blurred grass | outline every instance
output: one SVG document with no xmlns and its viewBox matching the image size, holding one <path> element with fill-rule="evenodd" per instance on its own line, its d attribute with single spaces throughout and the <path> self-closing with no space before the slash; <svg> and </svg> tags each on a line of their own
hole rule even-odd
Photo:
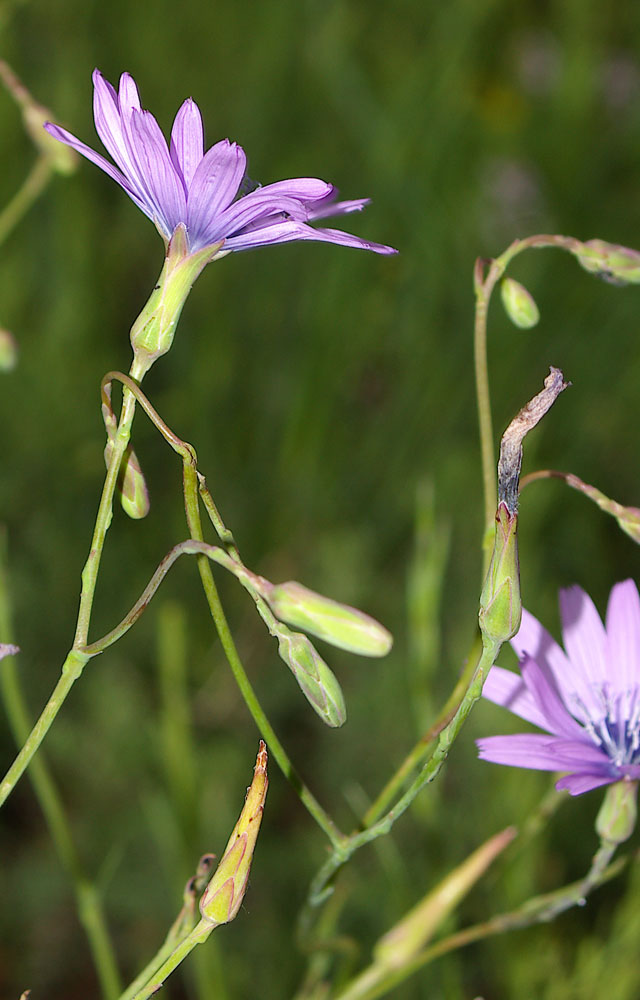
<svg viewBox="0 0 640 1000">
<path fill-rule="evenodd" d="M 407 628 L 407 577 L 414 560 L 415 491 L 426 479 L 434 485 L 434 524 L 451 526 L 450 550 L 441 602 L 441 661 L 421 699 L 437 704 L 449 693 L 472 634 L 478 588 L 481 506 L 471 362 L 472 268 L 475 256 L 497 254 L 515 237 L 546 230 L 640 246 L 640 8 L 628 0 L 610 8 L 591 0 L 415 2 L 288 0 L 242 5 L 233 2 L 138 5 L 28 1 L 0 6 L 2 54 L 61 123 L 92 144 L 90 71 L 97 64 L 111 81 L 128 68 L 166 132 L 179 103 L 191 93 L 202 109 L 209 144 L 226 135 L 247 148 L 250 177 L 264 181 L 316 174 L 338 183 L 345 198 L 371 195 L 374 204 L 344 227 L 401 249 L 393 260 L 321 245 L 293 245 L 229 257 L 204 271 L 185 309 L 173 350 L 150 374 L 146 390 L 166 421 L 197 447 L 201 468 L 249 566 L 271 578 L 295 578 L 380 616 L 397 637 L 388 661 L 370 662 L 330 653 L 348 698 L 349 722 L 341 732 L 326 732 L 304 703 L 242 592 L 221 578 L 222 594 L 254 682 L 304 777 L 345 828 L 353 822 L 351 783 L 371 798 L 408 750 L 421 708 L 411 705 L 418 638 Z M 21 364 L 0 386 L 2 433 L 1 521 L 7 523 L 22 676 L 34 713 L 48 696 L 72 635 L 79 582 L 101 483 L 103 438 L 97 385 L 106 369 L 129 366 L 128 330 L 161 269 L 162 245 L 150 224 L 105 176 L 85 162 L 74 179 L 57 179 L 4 248 L 0 269 L 0 319 L 21 341 Z M 181 844 L 179 822 L 169 811 L 156 657 L 157 610 L 153 606 L 130 635 L 90 666 L 50 736 L 49 749 L 86 866 L 102 878 L 124 972 L 131 977 L 159 944 L 181 901 L 174 863 Z M 599 284 L 555 251 L 527 255 L 512 272 L 535 294 L 543 319 L 533 332 L 514 331 L 495 307 L 489 325 L 496 434 L 540 386 L 549 364 L 559 365 L 574 384 L 528 444 L 524 470 L 541 465 L 571 470 L 622 502 L 640 504 L 637 461 L 640 291 Z M 353 862 L 354 893 L 340 924 L 364 949 L 438 876 L 501 825 L 522 821 L 547 786 L 546 777 L 477 764 L 471 736 L 508 730 L 509 718 L 482 704 L 457 746 L 439 786 L 437 812 L 419 803 L 394 831 L 394 851 L 383 865 L 376 851 L 363 850 Z M 445 959 L 396 994 L 413 997 L 596 996 L 588 985 L 638 949 L 637 921 L 615 918 L 617 901 L 633 914 L 638 892 L 635 878 L 608 886 L 579 914 Z M 25 780 L 3 815 L 0 936 L 0 996 L 16 996 L 27 986 L 48 1000 L 95 995 L 95 983 L 67 887 Z M 310 878 L 325 856 L 323 840 L 274 768 L 251 888 L 237 922 L 219 932 L 228 996 L 247 997 L 258 974 L 261 1000 L 292 996 L 304 963 L 291 942 L 294 920 Z M 222 850 L 244 792 L 258 740 L 213 639 L 194 566 L 183 560 L 163 587 L 163 597 L 182 602 L 186 618 L 188 679 L 198 771 L 193 853 Z M 558 483 L 534 484 L 523 497 L 520 535 L 524 602 L 557 633 L 556 588 L 579 581 L 602 606 L 612 582 L 638 573 L 638 553 L 612 522 Z M 152 514 L 143 524 L 115 516 L 98 594 L 93 635 L 107 629 L 130 607 L 168 547 L 184 537 L 179 468 L 140 413 L 135 424 L 135 446 L 151 485 Z M 526 856 L 464 906 L 469 921 L 582 874 L 592 850 L 596 794 L 567 804 Z M 14 106 L 0 94 L 1 204 L 10 198 L 34 157 Z M 188 974 L 166 987 L 167 997 L 196 996 Z M 632 973 L 617 978 L 615 1000 L 638 996 Z M 7 761 L 14 749 L 2 726 L 0 750 Z"/>
</svg>

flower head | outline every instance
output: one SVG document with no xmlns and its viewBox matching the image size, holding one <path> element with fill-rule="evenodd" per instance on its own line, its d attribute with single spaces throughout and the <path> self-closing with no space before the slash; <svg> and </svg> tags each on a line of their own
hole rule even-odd
<svg viewBox="0 0 640 1000">
<path fill-rule="evenodd" d="M 484 687 L 484 696 L 544 730 L 546 734 L 523 734 L 489 737 L 477 741 L 481 759 L 512 766 L 567 772 L 555 785 L 575 795 L 622 780 L 640 781 L 640 598 L 634 581 L 627 580 L 612 587 L 604 626 L 590 597 L 576 585 L 560 592 L 560 607 L 563 626 L 564 651 L 532 615 L 523 610 L 522 625 L 511 643 L 520 658 L 520 675 L 496 666 L 492 667 Z"/>
<path fill-rule="evenodd" d="M 317 178 L 298 178 L 273 183 L 242 194 L 247 159 L 241 147 L 225 138 L 205 152 L 202 120 L 199 109 L 191 97 L 184 102 L 174 119 L 169 146 L 152 113 L 142 109 L 136 83 L 128 73 L 121 74 L 118 93 L 97 69 L 93 72 L 94 94 L 94 117 L 96 130 L 115 165 L 59 126 L 48 122 L 45 127 L 49 133 L 93 162 L 113 178 L 154 223 L 167 244 L 179 224 L 186 226 L 189 253 L 225 241 L 221 253 L 298 240 L 314 240 L 336 243 L 386 254 L 395 253 L 393 248 L 362 240 L 350 234 L 331 229 L 315 229 L 308 223 L 328 216 L 345 214 L 362 209 L 369 199 L 338 202 L 335 187 Z"/>
</svg>

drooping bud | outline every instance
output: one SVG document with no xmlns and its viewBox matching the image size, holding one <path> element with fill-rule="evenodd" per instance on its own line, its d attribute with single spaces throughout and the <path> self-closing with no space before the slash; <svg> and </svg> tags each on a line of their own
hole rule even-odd
<svg viewBox="0 0 640 1000">
<path fill-rule="evenodd" d="M 157 359 L 169 351 L 182 309 L 193 284 L 205 266 L 213 259 L 222 243 L 215 244 L 194 253 L 189 252 L 186 226 L 181 222 L 176 228 L 168 245 L 164 266 L 157 283 L 146 305 L 132 327 L 130 336 L 134 354 L 134 367 L 132 371 L 137 379 L 141 378 Z"/>
<path fill-rule="evenodd" d="M 200 900 L 200 911 L 204 920 L 216 926 L 229 922 L 236 916 L 245 894 L 255 846 L 262 817 L 268 784 L 267 773 L 267 752 L 265 744 L 261 739 L 252 782 L 248 790 L 242 812 L 228 842 L 221 860 Z"/>
<path fill-rule="evenodd" d="M 18 355 L 18 348 L 16 340 L 11 333 L 7 330 L 0 328 L 0 373 L 7 373 L 13 371 L 17 365 Z"/>
<path fill-rule="evenodd" d="M 43 127 L 45 123 L 55 117 L 48 109 L 36 102 L 19 78 L 4 60 L 0 60 L 0 77 L 20 108 L 22 113 L 25 130 L 39 151 L 48 161 L 52 169 L 61 174 L 68 175 L 76 171 L 79 160 L 78 154 L 70 147 L 60 143 L 47 133 Z"/>
<path fill-rule="evenodd" d="M 497 857 L 514 838 L 517 832 L 515 828 L 510 827 L 492 837 L 449 874 L 430 892 L 398 923 L 379 940 L 373 950 L 374 961 L 387 967 L 399 968 L 405 965 L 424 948 L 444 919 L 450 914 Z"/>
<path fill-rule="evenodd" d="M 117 484 L 117 492 L 123 509 L 128 516 L 133 519 L 142 519 L 148 514 L 150 507 L 149 495 L 145 478 L 134 450 L 129 444 L 124 454 L 119 472 Z M 107 434 L 107 441 L 104 452 L 105 465 L 109 468 L 117 431 L 117 421 L 111 408 L 103 403 L 102 412 Z M 110 389 L 106 394 L 110 400 Z"/>
<path fill-rule="evenodd" d="M 505 502 L 500 502 L 496 515 L 496 524 L 493 554 L 480 598 L 479 622 L 481 631 L 487 638 L 493 641 L 503 642 L 513 637 L 519 629 L 522 611 L 520 588 L 519 565 L 517 538 L 517 513 L 510 514 Z"/>
<path fill-rule="evenodd" d="M 539 321 L 540 316 L 538 308 L 532 296 L 524 286 L 510 277 L 505 277 L 501 283 L 501 298 L 505 311 L 512 322 L 521 329 L 529 329 L 535 326 Z"/>
<path fill-rule="evenodd" d="M 320 638 L 339 648 L 364 656 L 379 657 L 386 655 L 391 648 L 393 641 L 391 634 L 372 617 L 350 606 L 342 604 L 315 592 L 295 581 L 274 585 L 262 580 L 261 593 L 277 618 Z"/>
<path fill-rule="evenodd" d="M 308 637 L 300 633 L 292 632 L 284 626 L 279 624 L 271 629 L 278 640 L 280 657 L 289 666 L 300 688 L 310 704 L 325 723 L 332 727 L 340 727 L 346 720 L 346 708 L 341 688 L 334 674 L 317 652 Z"/>
<path fill-rule="evenodd" d="M 612 244 L 600 239 L 593 239 L 582 243 L 578 243 L 576 249 L 572 251 L 583 268 L 610 283 L 620 285 L 640 283 L 640 252 L 620 245 Z"/>
<path fill-rule="evenodd" d="M 615 844 L 622 844 L 629 838 L 635 829 L 637 817 L 637 782 L 622 780 L 609 785 L 606 790 L 603 801 L 597 816 L 595 825 L 598 836 L 604 841 Z"/>
</svg>

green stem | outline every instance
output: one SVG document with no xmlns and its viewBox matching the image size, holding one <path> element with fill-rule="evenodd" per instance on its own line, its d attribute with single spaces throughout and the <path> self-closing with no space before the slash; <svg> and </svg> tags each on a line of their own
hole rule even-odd
<svg viewBox="0 0 640 1000">
<path fill-rule="evenodd" d="M 412 749 L 364 815 L 362 822 L 364 828 L 371 826 L 389 806 L 413 771 L 419 766 L 432 750 L 434 742 L 445 727 L 451 720 L 460 705 L 478 665 L 481 651 L 481 640 L 479 634 L 475 639 L 459 679 L 437 718 Z"/>
<path fill-rule="evenodd" d="M 121 988 L 118 970 L 100 895 L 85 875 L 73 839 L 62 801 L 45 761 L 42 757 L 35 757 L 30 770 L 30 779 L 60 860 L 72 880 L 79 918 L 86 932 L 103 997 L 107 1000 L 114 1000 L 119 994 Z M 11 729 L 19 747 L 27 737 L 31 727 L 20 685 L 14 656 L 5 657 L 0 666 L 0 691 Z M 4 547 L 0 537 L 0 637 L 7 642 L 12 638 L 11 619 Z"/>
<path fill-rule="evenodd" d="M 335 850 L 345 843 L 347 838 L 341 832 L 304 783 L 286 753 L 267 717 L 251 684 L 239 656 L 220 601 L 208 558 L 204 555 L 196 557 L 203 588 L 216 629 L 226 657 L 242 696 L 261 735 L 267 744 L 273 757 L 302 802 L 329 839 Z M 185 509 L 190 535 L 194 540 L 203 541 L 203 537 L 199 506 L 198 478 L 194 460 L 184 460 L 184 487 Z"/>
<path fill-rule="evenodd" d="M 135 407 L 135 396 L 125 388 L 123 392 L 123 406 L 118 428 L 113 443 L 92 539 L 90 551 L 82 573 L 82 588 L 74 644 L 63 663 L 61 676 L 50 698 L 17 757 L 0 785 L 0 806 L 4 803 L 41 744 L 76 680 L 91 657 L 83 650 L 86 644 L 99 568 L 106 535 L 112 516 L 113 499 L 122 460 L 129 442 Z M 143 371 L 135 361 L 131 369 L 131 378 L 142 377 Z"/>
<path fill-rule="evenodd" d="M 39 156 L 22 185 L 0 214 L 0 246 L 3 243 L 20 220 L 26 213 L 42 192 L 50 179 L 52 172 L 49 161 L 45 156 Z"/>
<path fill-rule="evenodd" d="M 616 845 L 601 845 L 590 870 L 584 878 L 555 892 L 531 899 L 515 910 L 497 915 L 484 922 L 454 933 L 422 951 L 403 967 L 395 970 L 375 963 L 367 968 L 338 995 L 338 1000 L 373 1000 L 384 995 L 415 972 L 439 957 L 472 943 L 495 935 L 549 921 L 562 912 L 576 905 L 582 905 L 587 895 L 596 888 L 618 875 L 628 862 L 627 857 L 608 864 Z"/>
<path fill-rule="evenodd" d="M 264 711 L 244 669 L 227 623 L 210 567 L 210 557 L 230 569 L 230 561 L 235 567 L 234 572 L 252 594 L 263 617 L 268 620 L 268 610 L 259 596 L 246 581 L 241 580 L 238 570 L 244 569 L 231 533 L 225 526 L 206 487 L 206 480 L 197 472 L 197 457 L 194 448 L 175 434 L 162 419 L 136 383 L 129 377 L 117 372 L 109 372 L 102 381 L 102 404 L 110 408 L 109 385 L 114 379 L 122 382 L 176 453 L 183 459 L 183 488 L 186 518 L 192 541 L 205 547 L 209 554 L 197 555 L 198 568 L 206 599 L 225 654 L 244 700 L 262 737 L 268 745 L 271 754 L 307 809 L 335 847 L 342 845 L 347 839 L 304 783 L 286 753 Z M 228 547 L 229 555 L 204 543 L 199 503 L 199 493 L 203 495 L 203 501 L 218 534 Z M 188 542 L 171 551 L 187 551 Z M 127 617 L 111 635 L 124 626 L 131 616 Z M 142 609 L 144 593 L 136 607 Z"/>
<path fill-rule="evenodd" d="M 482 472 L 485 514 L 484 563 L 484 576 L 488 569 L 491 553 L 490 541 L 493 537 L 493 530 L 496 506 L 495 457 L 487 355 L 487 316 L 490 299 L 496 284 L 504 274 L 508 266 L 515 257 L 526 249 L 543 248 L 556 248 L 575 253 L 581 244 L 576 238 L 559 235 L 540 234 L 514 241 L 500 257 L 490 261 L 477 259 L 474 272 L 474 285 L 476 300 L 474 331 L 474 362 L 482 463 Z"/>
<path fill-rule="evenodd" d="M 308 909 L 302 920 L 302 926 L 310 919 L 311 909 L 320 905 L 331 893 L 331 883 L 337 872 L 359 848 L 388 833 L 396 821 L 408 808 L 425 785 L 433 781 L 441 769 L 456 738 L 475 704 L 480 698 L 485 679 L 498 654 L 501 644 L 484 640 L 483 650 L 470 683 L 454 716 L 441 733 L 434 751 L 405 793 L 383 817 L 366 829 L 352 835 L 340 846 L 334 848 L 329 858 L 321 868 L 311 884 L 308 901 Z"/>
<path fill-rule="evenodd" d="M 132 1000 L 148 1000 L 163 984 L 168 977 L 196 946 L 204 942 L 217 925 L 213 924 L 209 921 L 202 919 L 190 934 L 181 941 L 174 949 L 168 958 L 163 962 L 146 982 L 133 996 Z M 123 1000 L 130 995 L 129 991 L 120 999 Z"/>
</svg>

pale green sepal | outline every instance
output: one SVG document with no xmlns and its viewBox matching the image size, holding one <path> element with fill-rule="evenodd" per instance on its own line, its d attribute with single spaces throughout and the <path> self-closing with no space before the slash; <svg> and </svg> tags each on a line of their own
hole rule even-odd
<svg viewBox="0 0 640 1000">
<path fill-rule="evenodd" d="M 603 801 L 597 816 L 595 825 L 598 836 L 603 840 L 615 844 L 622 844 L 629 838 L 635 829 L 637 817 L 637 781 L 620 780 L 608 786 L 605 793 Z"/>
<path fill-rule="evenodd" d="M 578 244 L 576 250 L 572 251 L 583 268 L 610 283 L 619 284 L 640 283 L 640 252 L 620 245 L 612 244 L 600 239 L 594 239 Z"/>
<path fill-rule="evenodd" d="M 393 638 L 386 628 L 370 616 L 350 606 L 342 604 L 315 592 L 295 581 L 275 585 L 267 584 L 261 592 L 277 618 L 320 638 L 339 648 L 364 656 L 379 657 L 386 655 L 392 647 Z"/>
<path fill-rule="evenodd" d="M 521 329 L 529 329 L 535 326 L 539 321 L 540 316 L 538 308 L 532 296 L 524 286 L 510 277 L 505 277 L 501 283 L 501 298 L 505 311 L 512 322 Z"/>
<path fill-rule="evenodd" d="M 466 860 L 448 875 L 374 945 L 373 954 L 375 963 L 394 968 L 401 968 L 412 960 L 426 945 L 445 918 L 450 914 L 497 857 L 514 838 L 517 832 L 514 827 L 509 827 L 491 838 L 470 855 Z"/>
<path fill-rule="evenodd" d="M 267 752 L 265 744 L 261 739 L 252 782 L 247 792 L 244 807 L 228 842 L 221 860 L 200 900 L 200 911 L 204 919 L 217 926 L 233 920 L 241 905 L 247 886 L 251 864 L 263 812 L 268 784 L 267 773 Z"/>
<path fill-rule="evenodd" d="M 517 536 L 517 514 L 509 514 L 506 503 L 502 502 L 497 506 L 494 547 L 489 568 L 480 599 L 479 622 L 482 634 L 492 641 L 503 642 L 513 637 L 519 629 L 522 611 L 520 588 Z"/>
<path fill-rule="evenodd" d="M 280 656 L 292 671 L 300 688 L 310 704 L 325 723 L 333 728 L 342 726 L 346 720 L 346 707 L 343 694 L 337 679 L 328 666 L 315 649 L 308 637 L 300 633 L 291 632 L 285 626 L 279 625 L 272 631 L 278 640 Z"/>
<path fill-rule="evenodd" d="M 141 377 L 157 359 L 169 351 L 182 309 L 193 284 L 203 269 L 218 253 L 223 241 L 213 244 L 194 253 L 189 253 L 186 226 L 181 222 L 176 228 L 169 243 L 164 265 L 157 283 L 146 305 L 132 327 L 130 336 L 134 354 L 134 362 L 137 378 Z"/>
</svg>

